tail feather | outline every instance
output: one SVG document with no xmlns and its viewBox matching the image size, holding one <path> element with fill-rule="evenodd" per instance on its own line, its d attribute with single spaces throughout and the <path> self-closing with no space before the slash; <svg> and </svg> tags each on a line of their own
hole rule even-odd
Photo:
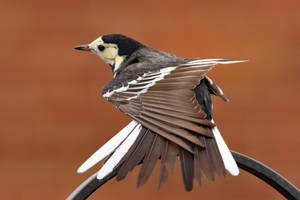
<svg viewBox="0 0 300 200">
<path fill-rule="evenodd" d="M 148 132 L 149 134 L 149 129 L 147 129 L 143 127 L 141 132 L 140 132 L 139 136 L 135 142 L 127 153 L 122 159 L 119 164 L 120 165 L 122 165 L 119 170 L 117 174 L 116 179 L 119 181 L 125 178 L 128 172 L 130 171 L 143 160 L 145 153 L 146 149 L 145 148 L 143 149 L 140 147 L 147 146 L 147 144 L 145 144 L 147 140 Z"/>
<path fill-rule="evenodd" d="M 137 125 L 138 124 L 134 121 L 132 121 L 118 133 L 100 148 L 87 160 L 79 167 L 77 171 L 78 173 L 82 173 L 86 171 L 102 160 L 104 158 L 111 154 L 126 138 L 132 131 Z"/>
<path fill-rule="evenodd" d="M 207 139 L 206 142 L 207 146 L 207 150 L 210 158 L 214 167 L 215 173 L 220 176 L 223 175 L 223 177 L 226 173 L 224 164 L 216 142 L 215 139 Z"/>
<path fill-rule="evenodd" d="M 105 162 L 103 166 L 99 171 L 96 178 L 101 179 L 111 172 L 112 172 L 115 167 L 119 164 L 119 162 L 128 151 L 132 145 L 135 141 L 139 134 L 142 128 L 142 127 L 139 123 L 132 131 L 129 135 L 115 151 L 113 155 Z"/>
<path fill-rule="evenodd" d="M 194 155 L 191 153 L 185 150 L 180 147 L 179 149 L 179 153 L 181 169 L 184 185 L 186 191 L 190 191 L 193 189 L 194 171 Z"/>
<path fill-rule="evenodd" d="M 227 171 L 229 171 L 231 175 L 236 176 L 239 174 L 239 169 L 230 151 L 222 137 L 217 127 L 214 127 L 213 130 L 214 135 L 216 142 L 218 146 L 218 148 L 222 157 L 224 165 Z"/>
<path fill-rule="evenodd" d="M 166 161 L 168 150 L 168 141 L 165 141 L 163 145 L 163 149 L 161 155 L 161 162 L 160 169 L 159 182 L 158 189 L 160 189 L 166 182 L 168 178 L 168 171 L 166 165 Z"/>
<path fill-rule="evenodd" d="M 202 181 L 202 177 L 203 177 L 202 173 L 200 169 L 201 169 L 201 165 L 200 158 L 201 160 L 200 153 L 200 149 L 199 147 L 195 147 L 194 162 L 194 169 L 197 169 L 194 172 L 194 176 L 195 182 L 199 185 L 197 186 L 201 186 Z"/>
<path fill-rule="evenodd" d="M 115 169 L 118 168 L 116 179 L 119 181 L 125 178 L 129 171 L 133 170 L 136 165 L 143 163 L 137 181 L 137 186 L 139 187 L 145 184 L 149 178 L 158 160 L 161 160 L 159 183 L 158 187 L 160 188 L 167 182 L 169 171 L 173 170 L 177 155 L 179 157 L 183 181 L 185 189 L 188 191 L 192 190 L 194 179 L 200 186 L 203 177 L 205 177 L 209 180 L 213 181 L 217 175 L 225 175 L 225 169 L 229 171 L 232 175 L 238 175 L 238 168 L 229 150 L 216 127 L 212 128 L 212 130 L 214 137 L 199 136 L 199 141 L 204 144 L 204 147 L 185 141 L 193 150 L 194 154 L 183 148 L 177 144 L 141 125 L 133 121 L 117 134 L 120 140 L 116 141 L 115 137 L 113 138 L 97 151 L 92 157 L 102 152 L 100 155 L 101 159 L 104 155 L 109 156 L 98 173 L 97 178 L 101 179 Z M 80 169 L 85 170 L 94 164 L 95 159 L 90 158 L 87 165 L 85 162 Z M 114 148 L 104 151 L 103 149 L 107 148 L 107 144 Z"/>
<path fill-rule="evenodd" d="M 160 136 L 157 134 L 153 133 L 154 136 L 153 141 L 149 150 L 145 156 L 142 165 L 138 178 L 137 185 L 139 187 L 145 184 L 146 182 L 149 178 L 154 168 L 157 161 L 161 155 L 164 145 L 164 139 Z"/>
<path fill-rule="evenodd" d="M 214 181 L 215 175 L 215 168 L 212 161 L 212 158 L 210 158 L 209 151 L 211 151 L 211 149 L 209 149 L 206 143 L 207 143 L 207 138 L 203 137 L 200 137 L 201 141 L 205 144 L 205 149 L 197 147 L 197 150 L 199 155 L 198 159 L 199 159 L 200 168 L 199 169 L 201 172 L 208 180 L 213 181 Z"/>
<path fill-rule="evenodd" d="M 178 153 L 178 149 L 176 144 L 172 142 L 166 140 L 165 143 L 165 148 L 163 151 L 163 153 L 161 159 L 161 167 L 159 180 L 159 184 L 158 188 L 160 189 L 167 181 L 168 177 L 168 169 L 172 172 L 174 169 L 175 164 L 177 155 Z"/>
<path fill-rule="evenodd" d="M 124 159 L 124 163 L 121 167 L 117 175 L 117 180 L 121 180 L 126 177 L 127 173 L 132 170 L 135 166 L 142 162 L 147 152 L 150 147 L 153 140 L 154 136 L 150 131 L 149 129 L 146 129 L 145 133 L 144 131 L 144 135 L 140 140 L 136 140 L 134 144 L 133 144 L 131 148 L 134 149 L 133 152 L 130 152 L 130 151 L 124 156 L 123 161 Z"/>
</svg>

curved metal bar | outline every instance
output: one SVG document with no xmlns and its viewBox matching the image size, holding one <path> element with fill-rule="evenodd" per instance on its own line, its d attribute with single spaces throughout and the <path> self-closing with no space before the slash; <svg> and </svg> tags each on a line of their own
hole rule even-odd
<svg viewBox="0 0 300 200">
<path fill-rule="evenodd" d="M 264 181 L 271 186 L 285 197 L 290 200 L 300 200 L 300 191 L 292 184 L 279 174 L 270 168 L 259 162 L 247 156 L 234 151 L 231 152 L 237 163 L 240 168 L 250 173 L 255 176 Z M 118 169 L 117 168 L 104 178 L 100 180 L 96 179 L 97 173 L 96 173 L 90 177 L 79 186 L 78 186 L 76 190 L 71 193 L 67 200 L 84 200 L 88 198 L 91 194 L 101 186 L 111 179 L 116 176 Z"/>
<path fill-rule="evenodd" d="M 66 200 L 84 200 L 88 198 L 91 194 L 101 186 L 116 176 L 117 172 L 117 170 L 114 170 L 114 171 L 107 175 L 105 178 L 101 179 L 102 180 L 97 179 L 97 172 L 91 176 L 76 188 L 69 196 Z"/>
<path fill-rule="evenodd" d="M 299 189 L 298 189 L 286 179 L 278 173 L 273 170 L 267 166 L 255 160 L 254 159 L 240 153 L 233 151 L 231 151 L 231 152 L 239 167 L 240 168 L 250 173 L 255 176 L 264 181 L 275 189 L 279 192 L 285 197 L 290 200 L 300 200 L 300 193 Z"/>
</svg>

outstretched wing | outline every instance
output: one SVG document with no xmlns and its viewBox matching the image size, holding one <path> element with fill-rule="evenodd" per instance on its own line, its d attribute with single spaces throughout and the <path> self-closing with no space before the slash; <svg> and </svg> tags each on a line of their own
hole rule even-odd
<svg viewBox="0 0 300 200">
<path fill-rule="evenodd" d="M 192 148 L 184 141 L 186 140 L 203 147 L 204 146 L 195 134 L 190 134 L 190 131 L 213 138 L 211 130 L 199 125 L 199 124 L 212 127 L 213 123 L 206 119 L 206 114 L 196 100 L 193 88 L 200 83 L 204 76 L 214 65 L 214 61 L 207 60 L 207 61 L 196 62 L 178 66 L 166 67 L 157 72 L 149 72 L 144 74 L 135 80 L 129 82 L 127 86 L 105 93 L 103 96 L 118 107 L 119 109 L 144 126 L 154 131 L 163 137 L 177 144 L 187 150 L 193 152 Z"/>
<path fill-rule="evenodd" d="M 226 165 L 222 152 L 219 152 L 218 144 L 215 140 L 215 130 L 213 121 L 209 120 L 201 105 L 198 102 L 195 95 L 194 89 L 200 82 L 204 78 L 206 73 L 216 64 L 225 64 L 243 62 L 237 61 L 218 59 L 200 59 L 182 65 L 166 67 L 154 72 L 149 71 L 119 88 L 108 90 L 103 96 L 115 105 L 134 120 L 118 134 L 107 144 L 106 144 L 79 168 L 78 172 L 83 172 L 105 157 L 109 157 L 99 172 L 97 177 L 100 179 L 104 177 L 116 167 L 122 165 L 117 175 L 117 179 L 122 180 L 133 167 L 143 161 L 143 163 L 138 180 L 138 186 L 142 185 L 146 182 L 154 167 L 157 159 L 161 158 L 161 168 L 160 185 L 165 182 L 167 175 L 166 165 L 172 168 L 176 155 L 179 154 L 185 187 L 188 191 L 192 189 L 193 179 L 197 179 L 200 184 L 202 174 L 213 181 L 215 174 L 224 174 L 224 165 L 232 174 L 236 175 L 236 165 Z M 233 158 L 230 162 L 234 162 Z"/>
</svg>

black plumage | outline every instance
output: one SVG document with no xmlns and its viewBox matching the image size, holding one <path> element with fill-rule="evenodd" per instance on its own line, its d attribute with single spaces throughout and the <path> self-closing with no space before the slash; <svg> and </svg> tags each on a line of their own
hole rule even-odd
<svg viewBox="0 0 300 200">
<path fill-rule="evenodd" d="M 106 35 L 102 36 L 102 40 L 106 43 L 110 43 L 117 44 L 119 50 L 118 54 L 121 56 L 126 55 L 130 55 L 134 52 L 138 50 L 140 48 L 146 46 L 133 39 L 123 35 L 119 34 L 108 34 L 110 35 Z"/>
</svg>

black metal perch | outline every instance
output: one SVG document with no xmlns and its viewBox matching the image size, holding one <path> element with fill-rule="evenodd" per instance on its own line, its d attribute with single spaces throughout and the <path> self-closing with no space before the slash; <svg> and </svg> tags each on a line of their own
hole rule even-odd
<svg viewBox="0 0 300 200">
<path fill-rule="evenodd" d="M 239 167 L 240 168 L 252 174 L 260 179 L 264 181 L 271 186 L 285 197 L 290 200 L 300 200 L 300 191 L 296 187 L 283 177 L 279 174 L 270 168 L 259 162 L 245 155 L 241 154 L 237 152 L 231 151 L 231 152 Z M 111 179 L 116 176 L 118 168 L 114 170 L 104 178 L 100 180 L 96 179 L 97 173 L 93 175 L 86 180 L 79 186 L 71 194 L 66 200 L 82 200 L 86 199 L 96 190 L 101 186 Z"/>
</svg>

